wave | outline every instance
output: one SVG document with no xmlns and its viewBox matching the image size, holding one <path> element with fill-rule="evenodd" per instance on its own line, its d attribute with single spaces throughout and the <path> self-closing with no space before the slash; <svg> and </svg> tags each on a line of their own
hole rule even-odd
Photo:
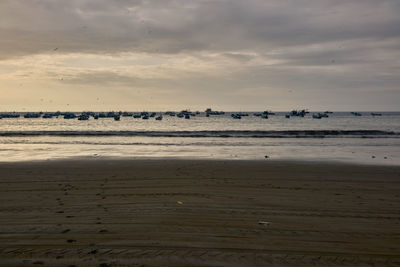
<svg viewBox="0 0 400 267">
<path fill-rule="evenodd" d="M 133 137 L 180 137 L 203 138 L 211 137 L 216 138 L 346 138 L 400 138 L 400 132 L 375 130 L 296 130 L 274 131 L 254 131 L 224 130 L 219 131 L 0 131 L 0 136 L 7 137 L 40 136 L 48 136 L 77 137 L 81 136 L 94 137 L 118 136 Z"/>
</svg>

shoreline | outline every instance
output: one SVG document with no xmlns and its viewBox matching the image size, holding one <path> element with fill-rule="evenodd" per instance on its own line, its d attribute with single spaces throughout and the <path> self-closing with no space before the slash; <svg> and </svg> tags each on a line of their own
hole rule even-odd
<svg viewBox="0 0 400 267">
<path fill-rule="evenodd" d="M 132 162 L 156 162 L 160 161 L 165 162 L 194 162 L 198 161 L 201 162 L 246 162 L 250 163 L 253 162 L 269 164 L 296 164 L 300 165 L 302 164 L 307 165 L 311 164 L 334 165 L 359 166 L 400 168 L 400 161 L 398 164 L 390 162 L 386 163 L 382 160 L 378 162 L 364 162 L 356 160 L 323 158 L 316 159 L 310 158 L 301 159 L 285 158 L 262 158 L 257 159 L 229 158 L 216 158 L 202 157 L 198 158 L 194 157 L 143 157 L 113 156 L 74 156 L 69 157 L 27 160 L 0 161 L 0 165 L 17 164 L 38 164 L 64 162 L 64 163 L 87 162 Z"/>
<path fill-rule="evenodd" d="M 400 263 L 400 234 L 398 209 L 400 202 L 400 166 L 375 166 L 332 162 L 328 163 L 296 161 L 260 160 L 124 159 L 75 158 L 60 160 L 0 163 L 0 266 L 65 266 L 69 265 L 84 266 L 129 266 L 134 264 L 156 266 L 255 266 L 364 265 L 392 266 Z"/>
</svg>

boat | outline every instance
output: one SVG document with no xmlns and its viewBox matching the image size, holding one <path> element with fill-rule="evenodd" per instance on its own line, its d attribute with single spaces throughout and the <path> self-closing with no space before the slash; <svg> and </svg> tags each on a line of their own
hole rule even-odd
<svg viewBox="0 0 400 267">
<path fill-rule="evenodd" d="M 316 114 L 313 114 L 312 117 L 314 119 L 321 119 L 322 117 L 320 113 Z"/>
<path fill-rule="evenodd" d="M 311 116 L 315 119 L 328 118 L 329 116 L 328 114 L 324 113 L 316 113 L 315 115 L 315 113 Z"/>
<path fill-rule="evenodd" d="M 382 114 L 380 113 L 376 113 L 372 112 L 371 115 L 374 116 L 382 116 Z"/>
<path fill-rule="evenodd" d="M 328 118 L 330 116 L 326 113 L 317 113 L 322 117 Z"/>
<path fill-rule="evenodd" d="M 54 117 L 53 116 L 53 114 L 49 113 L 47 113 L 43 115 L 42 118 L 46 119 Z"/>
<path fill-rule="evenodd" d="M 162 120 L 164 118 L 162 117 L 164 116 L 160 115 L 156 117 L 155 120 Z"/>
<path fill-rule="evenodd" d="M 206 115 L 208 115 L 207 117 L 209 117 L 209 115 L 224 115 L 226 113 L 222 111 L 214 111 L 210 108 L 207 108 L 205 111 Z"/>
<path fill-rule="evenodd" d="M 241 116 L 238 112 L 237 114 L 233 113 L 232 115 L 231 113 L 231 117 L 234 119 L 241 119 Z"/>
<path fill-rule="evenodd" d="M 169 111 L 167 111 L 166 113 L 165 111 L 165 115 L 174 116 L 176 115 L 175 112 Z"/>
<path fill-rule="evenodd" d="M 14 112 L 15 113 L 1 113 L 0 116 L 2 118 L 19 118 L 20 116 L 20 114 L 18 114 Z"/>
<path fill-rule="evenodd" d="M 82 114 L 78 116 L 78 120 L 88 120 L 89 118 L 90 117 L 86 114 Z"/>
<path fill-rule="evenodd" d="M 76 118 L 76 115 L 73 113 L 65 113 L 64 115 L 64 119 L 72 119 Z"/>
<path fill-rule="evenodd" d="M 362 114 L 358 112 L 351 112 L 351 114 L 353 114 L 355 116 L 362 116 Z"/>
<path fill-rule="evenodd" d="M 120 119 L 120 115 L 115 115 L 114 118 L 115 121 L 119 121 Z"/>
<path fill-rule="evenodd" d="M 109 112 L 105 115 L 107 116 L 105 117 L 112 118 L 118 115 L 118 116 L 120 115 L 113 112 Z"/>
<path fill-rule="evenodd" d="M 304 114 L 310 113 L 304 109 L 302 110 L 292 110 L 289 114 L 291 115 L 289 116 L 294 116 L 303 117 L 306 115 Z"/>
<path fill-rule="evenodd" d="M 28 113 L 24 115 L 24 118 L 40 118 L 41 116 L 41 114 L 39 113 Z"/>
</svg>

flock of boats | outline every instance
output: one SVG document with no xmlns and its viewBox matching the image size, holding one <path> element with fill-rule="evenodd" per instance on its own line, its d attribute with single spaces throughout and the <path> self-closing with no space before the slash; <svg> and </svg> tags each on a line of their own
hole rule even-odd
<svg viewBox="0 0 400 267">
<path fill-rule="evenodd" d="M 181 118 L 189 119 L 194 116 L 201 114 L 199 111 L 195 112 L 191 112 L 187 110 L 184 110 L 180 112 L 173 112 L 169 111 L 164 113 L 148 112 L 133 113 L 131 112 L 98 112 L 100 113 L 92 112 L 84 112 L 80 113 L 68 112 L 59 112 L 49 113 L 37 112 L 33 112 L 22 114 L 14 112 L 12 113 L 0 113 L 0 119 L 5 118 L 19 118 L 22 116 L 25 118 L 45 118 L 43 119 L 57 118 L 61 117 L 66 119 L 89 120 L 91 117 L 96 120 L 100 118 L 112 118 L 117 121 L 119 121 L 121 117 L 127 117 L 140 118 L 146 120 L 153 118 L 156 120 L 162 120 L 163 116 L 175 116 Z M 213 112 L 207 113 L 207 116 L 212 115 L 220 115 L 225 113 L 211 111 Z"/>
<path fill-rule="evenodd" d="M 118 111 L 120 112 L 84 112 L 80 113 L 68 112 L 56 112 L 52 113 L 46 112 L 31 112 L 22 114 L 14 112 L 12 113 L 0 113 L 0 119 L 5 118 L 18 118 L 22 116 L 25 118 L 40 118 L 47 119 L 63 117 L 65 119 L 89 120 L 91 117 L 96 120 L 100 118 L 112 118 L 116 121 L 119 121 L 121 117 L 133 117 L 133 118 L 146 120 L 153 118 L 158 121 L 162 120 L 164 115 L 165 116 L 175 117 L 189 119 L 198 115 L 203 114 L 198 111 L 194 112 L 187 110 L 183 110 L 179 112 L 168 111 L 163 113 L 149 112 L 143 112 L 135 113 Z M 293 110 L 285 115 L 285 118 L 298 117 L 304 117 L 311 112 L 304 109 L 300 110 Z M 267 120 L 272 115 L 277 115 L 273 112 L 269 111 L 264 111 L 262 112 L 256 112 L 251 115 L 262 118 Z M 226 113 L 222 111 L 214 111 L 209 108 L 204 111 L 206 117 L 223 115 Z M 313 113 L 311 118 L 315 119 L 328 118 L 332 111 L 326 111 L 322 113 Z M 230 114 L 233 119 L 240 119 L 249 116 L 249 113 L 239 112 Z M 358 112 L 351 112 L 352 115 L 357 116 L 362 116 L 362 114 Z M 371 112 L 370 116 L 382 116 L 382 114 Z"/>
</svg>

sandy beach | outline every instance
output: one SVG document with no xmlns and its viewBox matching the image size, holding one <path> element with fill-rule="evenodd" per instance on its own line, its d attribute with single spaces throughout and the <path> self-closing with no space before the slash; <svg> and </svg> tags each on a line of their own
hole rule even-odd
<svg viewBox="0 0 400 267">
<path fill-rule="evenodd" d="M 41 162 L 0 163 L 0 266 L 7 266 L 311 266 L 398 266 L 400 262 L 400 167 L 355 165 L 335 163 L 260 161 L 155 160 L 134 160 L 79 159 Z"/>
</svg>

